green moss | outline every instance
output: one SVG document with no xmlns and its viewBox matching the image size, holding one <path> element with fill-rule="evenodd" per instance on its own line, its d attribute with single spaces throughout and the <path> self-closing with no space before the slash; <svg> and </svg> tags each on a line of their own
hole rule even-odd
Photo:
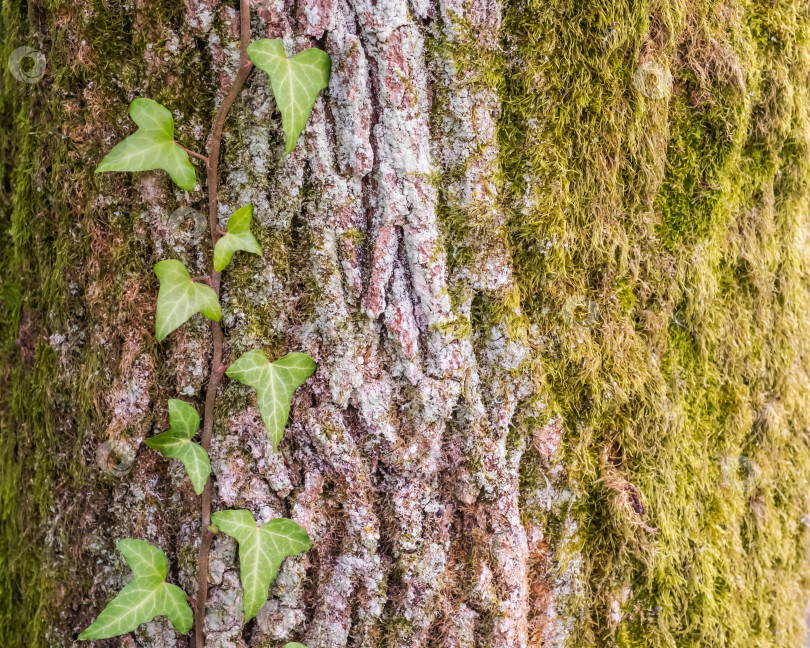
<svg viewBox="0 0 810 648">
<path fill-rule="evenodd" d="M 183 105 L 183 79 L 195 77 L 203 62 L 194 48 L 186 48 L 146 81 L 147 43 L 157 55 L 165 52 L 165 25 L 179 26 L 184 9 L 175 2 L 155 2 L 139 13 L 140 22 L 136 33 L 130 3 L 95 0 L 80 10 L 59 1 L 35 2 L 1 0 L 0 31 L 5 34 L 0 57 L 5 62 L 13 48 L 25 44 L 43 49 L 47 62 L 45 77 L 37 84 L 24 84 L 13 78 L 4 64 L 0 84 L 0 225 L 9 235 L 0 239 L 0 382 L 0 535 L 0 644 L 11 648 L 60 644 L 75 628 L 61 628 L 60 608 L 66 598 L 85 597 L 94 568 L 73 561 L 81 552 L 81 509 L 58 506 L 61 501 L 83 501 L 97 488 L 108 488 L 102 480 L 90 484 L 81 447 L 87 434 L 103 430 L 107 418 L 97 399 L 102 387 L 118 375 L 120 355 L 114 350 L 123 342 L 106 328 L 114 315 L 140 317 L 140 303 L 123 303 L 128 284 L 150 287 L 149 245 L 132 235 L 138 212 L 126 180 L 95 177 L 92 170 L 109 144 L 101 139 L 108 129 L 88 129 L 88 125 L 115 124 L 122 130 L 130 127 L 125 116 L 133 87 L 193 117 L 210 111 L 212 94 L 194 81 L 194 99 Z M 109 210 L 97 208 L 95 187 L 104 186 L 116 205 Z M 66 352 L 48 342 L 53 333 L 64 337 Z M 59 546 L 65 555 L 54 556 L 50 547 Z M 178 137 L 191 138 L 187 124 Z"/>
<path fill-rule="evenodd" d="M 433 34 L 426 42 L 428 62 L 441 72 L 439 82 L 432 86 L 431 107 L 431 132 L 436 141 L 452 137 L 455 124 L 451 106 L 456 94 L 463 91 L 469 93 L 497 91 L 503 87 L 503 54 L 495 47 L 482 47 L 479 41 L 479 29 L 466 18 L 449 13 L 452 25 L 445 25 L 443 17 L 438 19 Z M 493 197 L 494 207 L 482 208 L 477 200 L 462 205 L 463 199 L 455 194 L 455 185 L 464 181 L 470 165 L 479 161 L 480 152 L 473 152 L 468 157 L 446 166 L 431 179 L 438 191 L 437 214 L 444 242 L 448 268 L 451 276 L 455 269 L 475 265 L 475 248 L 486 248 L 485 242 L 503 237 L 502 228 L 493 224 L 495 212 L 498 208 L 497 197 Z M 454 87 L 442 83 L 444 71 L 449 67 L 453 69 L 458 86 Z M 453 30 L 454 37 L 449 39 L 445 33 L 448 28 Z"/>
<path fill-rule="evenodd" d="M 48 205 L 34 186 L 41 187 L 45 174 L 40 166 L 39 145 L 43 137 L 29 109 L 43 100 L 36 87 L 26 87 L 27 96 L 21 98 L 12 89 L 17 82 L 4 66 L 0 99 L 0 121 L 5 125 L 0 135 L 2 190 L 0 197 L 0 219 L 3 231 L 11 234 L 0 242 L 2 304 L 0 308 L 0 372 L 0 380 L 5 385 L 0 394 L 0 522 L 0 597 L 5 603 L 0 611 L 0 644 L 6 646 L 43 645 L 47 625 L 38 613 L 53 584 L 42 570 L 42 531 L 40 523 L 48 514 L 48 505 L 59 466 L 52 456 L 57 430 L 51 413 L 55 405 L 52 389 L 58 370 L 53 352 L 43 344 L 40 336 L 45 319 L 62 304 L 58 298 L 64 285 L 64 247 L 56 246 L 54 229 L 64 229 L 59 217 L 59 196 L 54 196 L 54 204 Z M 0 5 L 0 29 L 8 36 L 0 54 L 4 62 L 29 29 L 16 3 L 5 2 Z M 59 146 L 52 156 L 57 160 L 65 153 Z M 32 251 L 41 245 L 41 257 Z"/>
<path fill-rule="evenodd" d="M 748 3 L 732 11 L 724 4 L 537 2 L 506 3 L 504 48 L 514 55 L 507 68 L 504 113 L 499 125 L 502 165 L 513 202 L 510 237 L 522 307 L 544 341 L 538 358 L 545 373 L 549 405 L 566 423 L 563 451 L 567 485 L 579 496 L 569 512 L 578 525 L 584 587 L 581 597 L 567 600 L 564 614 L 575 619 L 571 646 L 777 646 L 797 644 L 803 632 L 807 535 L 803 525 L 810 461 L 803 405 L 810 393 L 807 362 L 795 344 L 809 335 L 807 254 L 801 249 L 807 209 L 807 19 L 792 2 L 763 5 Z M 644 96 L 632 83 L 636 68 L 651 59 L 667 67 L 675 78 L 671 96 L 659 99 Z M 568 299 L 583 294 L 598 305 L 599 321 L 590 328 L 568 324 L 560 314 Z M 620 504 L 616 476 L 638 487 L 648 511 L 643 516 Z M 522 470 L 526 493 L 545 484 L 528 452 Z M 611 623 L 610 605 L 626 583 L 631 587 L 620 624 Z M 569 550 L 560 528 L 548 536 L 559 552 Z M 523 511 L 547 522 L 542 512 Z M 645 532 L 640 521 L 659 531 Z"/>
<path fill-rule="evenodd" d="M 354 242 L 359 245 L 364 246 L 367 244 L 368 236 L 356 228 L 352 228 L 343 232 L 342 236 Z"/>
</svg>

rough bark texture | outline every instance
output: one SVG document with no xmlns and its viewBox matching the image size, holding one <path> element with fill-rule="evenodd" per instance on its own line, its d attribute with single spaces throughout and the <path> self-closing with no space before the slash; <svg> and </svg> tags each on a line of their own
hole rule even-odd
<svg viewBox="0 0 810 648">
<path fill-rule="evenodd" d="M 798 646 L 803 632 L 810 512 L 808 229 L 810 10 L 806 2 L 614 2 L 458 0 L 252 0 L 252 38 L 282 37 L 289 54 L 316 45 L 332 56 L 333 74 L 294 153 L 285 157 L 280 121 L 265 75 L 254 71 L 226 123 L 220 179 L 221 227 L 234 210 L 252 201 L 264 257 L 239 256 L 222 277 L 226 362 L 255 347 L 274 357 L 299 349 L 318 361 L 317 373 L 294 396 L 291 420 L 278 453 L 273 453 L 250 391 L 225 379 L 220 389 L 212 450 L 214 508 L 247 507 L 262 522 L 284 514 L 306 527 L 315 544 L 309 553 L 286 561 L 258 618 L 243 628 L 235 542 L 217 535 L 212 546 L 206 645 L 212 648 L 276 647 L 294 639 L 312 647 Z M 104 152 L 132 130 L 126 107 L 138 95 L 158 99 L 174 112 L 179 142 L 202 153 L 215 109 L 237 70 L 239 29 L 235 4 L 216 0 L 1 0 L 4 53 L 26 44 L 45 53 L 47 73 L 34 84 L 3 76 L 2 119 L 2 402 L 0 462 L 0 645 L 68 647 L 128 578 L 114 540 L 139 537 L 161 547 L 171 558 L 170 578 L 194 597 L 200 506 L 178 462 L 165 461 L 142 442 L 167 426 L 167 398 L 180 397 L 202 407 L 212 344 L 206 321 L 196 317 L 160 345 L 154 341 L 155 261 L 178 257 L 196 274 L 207 273 L 208 237 L 195 220 L 170 217 L 181 206 L 205 210 L 204 172 L 196 192 L 180 192 L 163 173 L 92 175 Z M 185 647 L 164 618 L 103 646 Z"/>
</svg>

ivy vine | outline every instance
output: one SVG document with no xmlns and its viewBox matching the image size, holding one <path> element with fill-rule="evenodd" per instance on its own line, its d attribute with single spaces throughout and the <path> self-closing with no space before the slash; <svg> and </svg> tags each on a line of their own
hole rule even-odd
<svg viewBox="0 0 810 648">
<path fill-rule="evenodd" d="M 181 461 L 201 502 L 201 539 L 198 563 L 198 594 L 193 613 L 184 590 L 165 581 L 169 564 L 163 551 L 139 539 L 121 539 L 117 545 L 134 574 L 130 583 L 122 589 L 78 639 L 102 639 L 125 634 L 158 616 L 167 616 L 175 630 L 184 635 L 194 626 L 194 648 L 204 648 L 204 625 L 208 578 L 208 555 L 213 534 L 219 531 L 236 539 L 239 547 L 240 578 L 243 590 L 243 624 L 252 619 L 267 600 L 269 588 L 284 558 L 306 552 L 312 544 L 306 531 L 291 519 L 277 518 L 259 526 L 250 510 L 211 511 L 211 468 L 208 454 L 213 430 L 213 413 L 218 385 L 223 374 L 256 390 L 258 407 L 275 452 L 288 419 L 292 394 L 315 370 L 315 362 L 304 353 L 291 353 L 271 363 L 260 349 L 246 352 L 231 365 L 222 365 L 223 334 L 219 322 L 222 312 L 219 300 L 221 274 L 237 252 L 263 253 L 250 229 L 254 206 L 244 205 L 229 218 L 226 232 L 219 231 L 217 193 L 218 162 L 223 126 L 232 105 L 254 65 L 267 73 L 282 120 L 287 153 L 293 150 L 319 94 L 327 85 L 331 67 L 329 55 L 312 47 L 288 59 L 281 40 L 262 39 L 250 44 L 248 0 L 240 0 L 240 69 L 214 120 L 208 143 L 208 157 L 180 146 L 174 139 L 174 120 L 169 110 L 151 99 L 137 98 L 130 104 L 130 115 L 139 129 L 114 147 L 99 164 L 96 172 L 165 170 L 180 188 L 191 191 L 196 186 L 196 174 L 189 155 L 206 161 L 209 214 L 209 227 L 213 249 L 210 276 L 193 278 L 180 260 L 166 259 L 153 267 L 160 284 L 156 308 L 155 334 L 159 342 L 198 313 L 211 320 L 213 349 L 200 444 L 192 441 L 201 426 L 198 411 L 188 403 L 177 399 L 168 399 L 170 429 L 147 440 L 146 444 L 166 457 Z M 289 643 L 286 648 L 306 648 L 300 643 Z"/>
</svg>

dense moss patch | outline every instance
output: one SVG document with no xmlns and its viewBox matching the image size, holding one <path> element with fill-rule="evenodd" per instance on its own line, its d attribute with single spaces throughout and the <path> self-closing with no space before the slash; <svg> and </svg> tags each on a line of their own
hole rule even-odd
<svg viewBox="0 0 810 648">
<path fill-rule="evenodd" d="M 564 452 L 568 483 L 577 496 L 570 512 L 578 526 L 584 585 L 581 594 L 567 601 L 565 615 L 575 619 L 571 646 L 796 646 L 802 633 L 807 571 L 807 489 L 810 467 L 806 405 L 810 385 L 804 347 L 810 330 L 807 312 L 808 18 L 797 3 L 609 3 L 508 1 L 503 40 L 509 61 L 499 132 L 502 164 L 513 207 L 509 232 L 522 306 L 543 339 L 538 358 L 547 377 L 550 411 L 565 420 Z M 635 81 L 642 66 L 671 74 L 673 83 L 655 96 Z M 593 306 L 597 321 L 583 326 L 564 314 L 572 297 Z M 644 505 L 632 511 L 626 496 L 631 486 Z M 525 483 L 533 486 L 533 467 L 527 462 Z M 551 539 L 562 552 L 562 530 Z"/>
<path fill-rule="evenodd" d="M 82 508 L 86 512 L 88 491 L 110 487 L 102 480 L 88 482 L 83 443 L 102 430 L 108 416 L 97 396 L 117 375 L 123 341 L 113 315 L 133 321 L 143 317 L 141 299 L 127 299 L 150 289 L 149 268 L 142 262 L 152 254 L 149 240 L 137 235 L 138 200 L 125 181 L 95 178 L 92 170 L 109 144 L 103 140 L 113 123 L 126 127 L 126 111 L 133 92 L 165 101 L 169 107 L 193 116 L 211 111 L 210 90 L 196 83 L 192 106 L 178 105 L 182 83 L 205 63 L 194 47 L 169 53 L 178 46 L 162 36 L 167 26 L 178 26 L 183 19 L 183 3 L 152 2 L 134 15 L 129 3 L 95 1 L 78 6 L 54 0 L 38 2 L 0 1 L 0 32 L 4 34 L 0 83 L 0 222 L 6 235 L 0 239 L 0 418 L 0 601 L 0 644 L 7 647 L 61 645 L 75 628 L 61 628 L 60 609 L 76 590 L 88 591 L 93 574 L 82 562 Z M 34 47 L 46 56 L 45 76 L 36 84 L 21 83 L 10 74 L 5 63 L 13 49 L 22 45 Z M 115 202 L 100 200 L 98 187 L 116 197 Z M 190 128 L 177 136 L 193 146 Z"/>
</svg>

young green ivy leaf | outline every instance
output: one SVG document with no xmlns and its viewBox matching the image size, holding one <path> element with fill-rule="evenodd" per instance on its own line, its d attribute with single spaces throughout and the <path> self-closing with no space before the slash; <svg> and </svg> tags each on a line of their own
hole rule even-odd
<svg viewBox="0 0 810 648">
<path fill-rule="evenodd" d="M 103 159 L 95 172 L 114 171 L 145 171 L 160 169 L 167 171 L 175 183 L 183 189 L 190 191 L 194 190 L 196 183 L 195 171 L 185 150 L 174 142 L 174 122 L 171 112 L 160 104 L 150 99 L 137 98 L 130 105 L 130 115 L 140 129 L 115 146 Z"/>
<path fill-rule="evenodd" d="M 274 452 L 281 440 L 288 419 L 291 399 L 295 389 L 306 381 L 316 368 L 314 361 L 308 355 L 301 353 L 291 353 L 270 364 L 262 350 L 254 350 L 244 354 L 228 368 L 225 375 L 255 389 L 257 394 L 257 403 L 264 423 L 270 435 Z"/>
<path fill-rule="evenodd" d="M 254 617 L 267 600 L 269 587 L 275 577 L 284 558 L 306 552 L 311 546 L 311 541 L 306 531 L 299 525 L 291 520 L 284 518 L 272 519 L 259 528 L 251 512 L 244 510 L 228 510 L 213 513 L 211 519 L 221 532 L 236 539 L 239 545 L 240 577 L 243 589 L 244 624 Z"/>
<path fill-rule="evenodd" d="M 156 311 L 156 336 L 158 341 L 162 341 L 166 336 L 191 318 L 198 311 L 210 320 L 219 321 L 221 317 L 221 308 L 216 294 L 212 288 L 206 285 L 193 282 L 185 266 L 177 260 L 164 260 L 154 265 L 154 270 L 160 282 Z"/>
<path fill-rule="evenodd" d="M 159 452 L 166 457 L 179 459 L 183 464 L 190 478 L 195 491 L 199 496 L 202 492 L 211 470 L 209 457 L 205 450 L 199 445 L 191 441 L 199 428 L 200 420 L 196 409 L 187 403 L 177 399 L 168 399 L 170 429 L 154 437 L 145 440 L 147 446 Z"/>
<path fill-rule="evenodd" d="M 253 42 L 248 48 L 248 53 L 253 63 L 268 74 L 277 105 L 281 113 L 286 142 L 286 152 L 290 153 L 295 147 L 298 137 L 305 126 L 319 92 L 327 86 L 331 67 L 331 60 L 327 52 L 314 48 L 306 49 L 288 60 L 281 39 L 264 39 Z"/>
<path fill-rule="evenodd" d="M 250 231 L 250 226 L 253 214 L 253 204 L 241 208 L 229 217 L 227 228 L 227 234 L 221 237 L 217 242 L 214 249 L 214 270 L 220 272 L 227 266 L 235 252 L 239 250 L 261 255 L 262 251 L 258 243 Z"/>
<path fill-rule="evenodd" d="M 161 550 L 144 541 L 129 539 L 118 541 L 118 547 L 133 573 L 133 578 L 104 609 L 93 623 L 79 635 L 79 639 L 88 640 L 109 638 L 130 632 L 142 624 L 150 621 L 157 616 L 167 616 L 176 631 L 182 634 L 189 632 L 193 622 L 192 610 L 188 604 L 185 592 L 177 586 L 164 582 L 167 574 L 168 563 L 165 555 Z"/>
<path fill-rule="evenodd" d="M 285 644 L 284 648 L 307 648 L 307 646 L 298 642 L 292 642 Z"/>
</svg>

